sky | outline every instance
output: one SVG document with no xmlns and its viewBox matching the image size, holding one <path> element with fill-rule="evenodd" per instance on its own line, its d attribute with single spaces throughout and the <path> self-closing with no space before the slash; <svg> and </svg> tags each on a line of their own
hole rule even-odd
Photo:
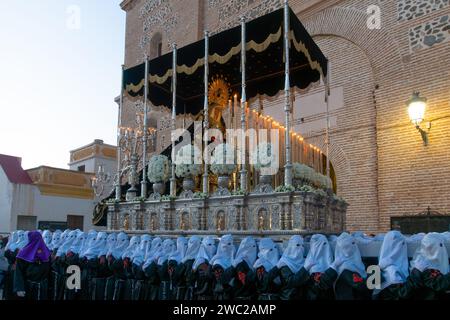
<svg viewBox="0 0 450 320">
<path fill-rule="evenodd" d="M 114 100 L 120 93 L 121 68 L 124 58 L 125 12 L 120 9 L 120 0 L 0 0 L 0 153 L 22 158 L 22 166 L 26 169 L 44 165 L 63 168 L 67 168 L 70 156 L 69 151 L 88 144 L 97 139 L 102 139 L 106 143 L 115 145 L 118 107 Z"/>
</svg>

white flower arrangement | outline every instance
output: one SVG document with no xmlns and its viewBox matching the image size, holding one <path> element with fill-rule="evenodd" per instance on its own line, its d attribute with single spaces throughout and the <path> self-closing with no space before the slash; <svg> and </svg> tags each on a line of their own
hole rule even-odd
<svg viewBox="0 0 450 320">
<path fill-rule="evenodd" d="M 150 182 L 154 183 L 167 182 L 170 177 L 170 172 L 171 172 L 170 168 L 171 164 L 167 156 L 161 155 L 154 155 L 150 160 L 148 166 L 148 178 Z"/>
<path fill-rule="evenodd" d="M 235 151 L 233 147 L 229 144 L 219 144 L 214 150 L 213 155 L 211 158 L 211 165 L 210 169 L 215 175 L 222 176 L 229 176 L 235 171 L 237 167 L 235 159 Z"/>
<path fill-rule="evenodd" d="M 197 176 L 202 173 L 202 161 L 201 152 L 199 148 L 195 146 L 191 145 L 186 145 L 181 148 L 177 153 L 175 157 L 176 170 L 175 171 L 176 175 L 181 178 L 192 178 Z"/>
<path fill-rule="evenodd" d="M 326 189 L 332 189 L 333 187 L 331 179 L 328 177 L 319 173 L 316 173 L 314 181 L 315 185 L 319 188 Z"/>
<path fill-rule="evenodd" d="M 263 142 L 258 145 L 256 149 L 253 153 L 251 157 L 252 163 L 257 171 L 261 171 L 263 175 L 267 173 L 263 171 L 269 171 L 274 169 L 278 169 L 278 163 L 276 163 L 275 149 L 273 145 L 270 143 Z M 268 173 L 269 175 L 274 173 Z"/>
<path fill-rule="evenodd" d="M 295 179 L 301 179 L 313 182 L 315 178 L 315 170 L 310 167 L 304 164 L 303 164 L 296 162 L 294 163 L 293 164 L 293 175 Z"/>
</svg>

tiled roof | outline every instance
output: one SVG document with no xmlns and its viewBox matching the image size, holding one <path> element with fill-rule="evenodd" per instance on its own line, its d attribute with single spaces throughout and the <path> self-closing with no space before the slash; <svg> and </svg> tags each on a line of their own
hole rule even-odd
<svg viewBox="0 0 450 320">
<path fill-rule="evenodd" d="M 31 184 L 33 183 L 30 177 L 26 171 L 22 168 L 21 163 L 21 158 L 17 157 L 0 154 L 0 165 L 3 169 L 8 179 L 11 183 L 20 184 Z"/>
</svg>

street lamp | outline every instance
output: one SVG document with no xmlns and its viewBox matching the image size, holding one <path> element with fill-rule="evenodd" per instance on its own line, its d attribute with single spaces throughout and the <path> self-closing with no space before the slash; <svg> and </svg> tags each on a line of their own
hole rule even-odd
<svg viewBox="0 0 450 320">
<path fill-rule="evenodd" d="M 427 104 L 427 98 L 421 97 L 419 92 L 413 92 L 412 96 L 407 102 L 409 118 L 421 135 L 423 141 L 425 146 L 429 145 L 428 144 L 428 133 L 420 127 L 420 124 L 424 119 L 425 112 Z M 431 124 L 427 122 L 427 127 L 428 131 L 431 128 Z"/>
</svg>

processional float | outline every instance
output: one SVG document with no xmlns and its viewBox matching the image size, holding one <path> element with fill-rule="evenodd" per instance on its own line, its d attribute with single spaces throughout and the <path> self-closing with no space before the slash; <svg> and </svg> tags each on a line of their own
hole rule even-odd
<svg viewBox="0 0 450 320">
<path fill-rule="evenodd" d="M 181 48 L 174 45 L 171 52 L 133 67 L 123 70 L 120 103 L 121 110 L 125 102 L 142 102 L 144 111 L 140 129 L 123 128 L 120 122 L 118 169 L 113 192 L 96 207 L 96 220 L 106 220 L 108 229 L 171 235 L 176 234 L 213 234 L 233 233 L 239 235 L 254 234 L 280 236 L 313 232 L 334 233 L 344 230 L 347 204 L 333 193 L 333 186 L 329 183 L 321 186 L 326 190 L 316 190 L 307 184 L 312 181 L 298 176 L 293 165 L 301 164 L 330 178 L 332 168 L 329 158 L 329 121 L 327 121 L 325 154 L 291 129 L 294 89 L 304 89 L 322 79 L 326 87 L 325 102 L 329 96 L 328 61 L 286 2 L 283 8 L 248 22 L 241 18 L 241 25 L 211 36 L 206 30 L 204 39 Z M 222 132 L 221 141 L 242 146 L 235 150 L 241 162 L 228 181 L 210 173 L 210 165 L 204 160 L 200 174 L 193 179 L 192 186 L 176 177 L 174 160 L 170 166 L 170 178 L 168 182 L 168 194 L 149 193 L 151 183 L 147 179 L 149 154 L 158 153 L 174 159 L 176 149 L 187 142 L 177 136 L 164 150 L 148 152 L 148 144 L 158 134 L 147 126 L 148 108 L 163 107 L 171 109 L 171 129 L 176 130 L 177 117 L 187 118 L 186 132 L 193 141 L 210 129 L 216 129 L 219 135 L 208 136 L 200 142 L 203 148 L 211 146 Z M 268 134 L 266 144 L 276 146 L 272 152 L 278 159 L 280 171 L 272 175 L 259 174 L 250 160 L 258 150 L 253 148 L 265 131 L 276 128 L 279 136 Z M 284 95 L 284 123 L 280 123 L 264 113 L 263 99 Z M 228 129 L 240 129 L 253 134 L 229 136 Z M 132 148 L 124 149 L 122 141 L 130 141 L 129 130 L 133 133 Z M 133 153 L 128 150 L 140 150 Z"/>
</svg>

